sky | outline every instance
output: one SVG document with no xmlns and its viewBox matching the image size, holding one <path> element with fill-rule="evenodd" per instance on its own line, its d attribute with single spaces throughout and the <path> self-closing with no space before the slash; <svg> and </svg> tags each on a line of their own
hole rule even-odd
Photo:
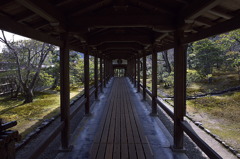
<svg viewBox="0 0 240 159">
<path fill-rule="evenodd" d="M 27 39 L 30 39 L 19 35 L 4 31 L 5 35 L 7 39 L 7 40 L 12 41 L 14 40 L 15 41 Z M 0 53 L 2 49 L 3 49 L 4 45 L 1 41 L 0 44 Z M 0 32 L 0 37 L 2 37 L 2 32 Z"/>
</svg>

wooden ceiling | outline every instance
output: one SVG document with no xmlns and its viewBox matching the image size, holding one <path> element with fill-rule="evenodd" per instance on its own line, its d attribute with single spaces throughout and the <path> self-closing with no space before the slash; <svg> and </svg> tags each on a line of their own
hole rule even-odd
<svg viewBox="0 0 240 159">
<path fill-rule="evenodd" d="M 174 31 L 179 27 L 184 30 L 184 37 L 181 42 L 184 44 L 214 35 L 236 29 L 240 27 L 240 0 L 0 0 L 0 29 L 8 31 L 42 41 L 60 46 L 64 45 L 60 35 L 68 34 L 70 48 L 77 51 L 85 52 L 86 45 L 92 50 L 90 53 L 94 54 L 97 50 L 101 54 L 107 56 L 112 59 L 119 58 L 127 59 L 141 53 L 142 50 L 146 50 L 154 45 L 158 52 L 174 47 Z"/>
</svg>

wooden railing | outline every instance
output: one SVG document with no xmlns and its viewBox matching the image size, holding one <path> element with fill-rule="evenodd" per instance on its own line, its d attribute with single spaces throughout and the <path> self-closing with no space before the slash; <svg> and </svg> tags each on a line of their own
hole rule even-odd
<svg viewBox="0 0 240 159">
<path fill-rule="evenodd" d="M 0 118 L 0 153 L 1 159 L 14 159 L 15 155 L 15 142 L 20 140 L 21 136 L 19 135 L 18 131 L 14 131 L 8 130 L 8 129 L 13 127 L 17 125 L 17 122 L 15 121 L 10 122 L 6 123 L 2 123 L 2 121 Z"/>
<path fill-rule="evenodd" d="M 206 142 L 201 139 L 189 125 L 187 121 L 183 121 L 182 120 L 181 125 L 184 131 L 197 145 L 209 158 L 217 159 L 221 159 L 222 157 L 217 154 Z M 158 97 L 156 100 L 158 105 L 165 111 L 172 120 L 174 119 L 174 113 L 171 109 L 167 108 L 169 107 L 167 103 L 165 103 L 162 99 Z M 148 89 L 146 87 L 146 92 L 151 98 L 152 96 L 152 92 Z M 143 86 L 141 83 L 140 86 L 143 90 Z"/>
<path fill-rule="evenodd" d="M 60 133 L 63 127 L 64 123 L 65 122 L 59 121 L 59 123 L 55 126 L 54 130 L 50 132 L 48 136 L 47 135 L 43 141 L 37 145 L 39 146 L 37 147 L 33 150 L 31 154 L 28 158 L 29 159 L 34 159 L 38 157 L 47 147 Z M 70 119 L 73 119 L 75 115 L 79 112 L 84 105 L 86 101 L 84 92 L 81 96 L 72 102 L 71 101 L 70 110 Z M 88 89 L 90 90 L 89 96 L 91 96 L 95 93 L 96 89 L 94 86 L 92 86 Z M 72 107 L 77 101 L 81 101 L 79 102 L 77 107 Z M 98 86 L 99 89 L 102 85 L 102 83 L 99 83 Z M 60 120 L 59 118 L 58 120 Z"/>
</svg>

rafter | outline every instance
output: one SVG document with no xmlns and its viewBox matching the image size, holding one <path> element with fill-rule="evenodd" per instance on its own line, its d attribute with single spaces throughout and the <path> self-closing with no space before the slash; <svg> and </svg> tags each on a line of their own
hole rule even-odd
<svg viewBox="0 0 240 159">
<path fill-rule="evenodd" d="M 107 5 L 113 1 L 110 0 L 104 0 L 97 3 L 92 4 L 94 5 L 90 5 L 90 6 L 79 10 L 71 14 L 71 16 L 75 16 L 83 14 L 99 8 L 104 6 Z"/>
<path fill-rule="evenodd" d="M 41 41 L 42 41 L 53 44 L 58 46 L 62 46 L 62 42 L 61 41 L 50 36 L 46 34 L 35 30 L 27 26 L 16 22 L 11 19 L 4 16 L 0 16 L 0 28 L 6 31 L 21 35 L 27 37 Z"/>
<path fill-rule="evenodd" d="M 227 19 L 227 20 L 232 18 L 232 16 L 225 13 L 223 13 L 215 9 L 211 9 L 213 10 L 209 10 L 208 12 L 214 15 L 221 17 L 225 19 Z"/>
<path fill-rule="evenodd" d="M 174 26 L 174 22 L 173 18 L 166 17 L 160 16 L 149 15 L 141 16 L 120 15 L 116 16 L 98 16 L 90 17 L 92 16 L 77 17 L 71 18 L 69 24 L 69 30 L 73 32 L 76 32 L 82 28 L 103 28 L 124 27 L 150 27 L 150 28 L 154 27 L 158 29 L 159 30 L 169 30 L 171 31 L 175 29 Z"/>
<path fill-rule="evenodd" d="M 97 47 L 98 50 L 102 50 L 113 49 L 131 49 L 142 50 L 143 48 L 143 46 L 137 43 L 105 43 Z"/>
<path fill-rule="evenodd" d="M 60 26 L 58 25 L 64 26 L 65 24 L 65 16 L 61 13 L 53 6 L 47 1 L 45 0 L 36 0 L 32 1 L 28 0 L 14 0 L 16 1 L 20 4 L 32 11 L 41 17 L 45 19 L 50 22 L 51 25 L 56 26 Z"/>
<path fill-rule="evenodd" d="M 183 17 L 185 19 L 194 19 L 200 16 L 205 12 L 213 8 L 219 4 L 219 3 L 223 1 L 224 0 L 211 0 L 205 1 L 207 0 L 202 0 L 200 1 L 193 1 L 192 4 L 191 4 L 186 8 L 182 11 L 182 15 L 179 17 Z"/>
<path fill-rule="evenodd" d="M 205 29 L 201 29 L 198 33 L 187 36 L 189 37 L 184 38 L 183 42 L 184 44 L 192 42 L 206 38 L 212 36 L 223 33 L 227 32 L 240 28 L 240 22 L 239 24 L 240 19 L 240 15 L 236 15 L 235 17 L 229 20 L 227 20 L 221 23 L 215 25 L 209 28 Z"/>
<path fill-rule="evenodd" d="M 112 34 L 110 35 L 101 36 L 95 37 L 93 38 L 88 40 L 87 43 L 90 45 L 99 45 L 106 42 L 136 42 L 144 45 L 145 44 L 151 44 L 153 43 L 153 39 L 148 35 L 132 35 L 118 34 L 120 35 L 116 34 L 117 35 Z"/>
<path fill-rule="evenodd" d="M 152 11 L 156 11 L 162 13 L 164 13 L 169 15 L 173 15 L 175 14 L 171 11 L 166 9 L 166 7 L 162 7 L 162 8 L 152 5 L 148 3 L 142 2 L 138 0 L 130 0 L 130 2 L 142 8 Z"/>
</svg>

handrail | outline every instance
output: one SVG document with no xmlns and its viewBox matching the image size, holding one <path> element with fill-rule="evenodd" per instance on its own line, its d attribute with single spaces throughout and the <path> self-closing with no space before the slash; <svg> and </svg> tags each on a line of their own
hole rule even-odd
<svg viewBox="0 0 240 159">
<path fill-rule="evenodd" d="M 27 158 L 30 159 L 34 159 L 38 157 L 55 138 L 61 131 L 63 127 L 64 123 L 64 122 L 61 121 L 55 128 L 51 133 L 50 131 L 50 135 L 43 140 L 42 141 L 35 150 L 34 149 L 32 154 L 31 152 L 31 155 Z M 86 100 L 84 96 L 85 96 L 84 92 L 79 98 L 72 103 L 70 104 L 73 105 L 76 101 L 81 100 L 81 101 L 76 108 L 70 107 L 74 110 L 69 110 L 71 111 L 70 114 L 70 119 L 72 119 L 82 107 L 85 104 Z M 89 88 L 91 89 L 89 90 L 93 89 L 94 86 L 93 86 Z M 94 88 L 94 90 L 93 93 L 95 90 Z"/>
<path fill-rule="evenodd" d="M 173 120 L 174 118 L 174 113 L 167 107 L 165 103 L 162 102 L 164 101 L 160 101 L 159 98 L 156 98 L 156 101 L 159 106 L 169 115 L 169 118 L 170 116 Z"/>
<path fill-rule="evenodd" d="M 223 158 L 219 155 L 207 144 L 194 132 L 195 131 L 191 129 L 190 125 L 186 121 L 182 121 L 181 124 L 182 127 L 184 131 L 198 146 L 209 158 L 217 159 L 221 159 Z"/>
<path fill-rule="evenodd" d="M 95 93 L 96 89 L 97 88 L 93 88 L 93 89 L 89 94 L 89 96 L 91 96 Z"/>
<path fill-rule="evenodd" d="M 41 140 L 43 141 L 37 145 L 40 145 L 34 150 L 33 151 L 33 152 L 28 159 L 36 159 L 45 149 L 51 142 L 51 141 L 55 139 L 55 138 L 60 132 L 64 124 L 65 123 L 61 122 L 60 123 L 59 125 L 55 127 L 54 131 L 51 132 L 48 137 L 47 136 L 45 140 Z"/>
<path fill-rule="evenodd" d="M 184 131 L 198 146 L 209 158 L 220 159 L 222 159 L 222 157 L 220 156 L 208 145 L 191 129 L 189 125 L 186 121 L 182 121 L 181 124 L 182 127 Z M 169 109 L 163 101 L 160 101 L 159 98 L 156 98 L 156 101 L 159 106 L 165 111 L 172 120 L 174 120 L 174 112 Z M 150 90 L 146 89 L 147 94 L 150 96 L 152 96 L 152 92 Z"/>
<path fill-rule="evenodd" d="M 152 97 L 152 92 L 148 89 L 146 87 L 146 92 L 148 95 Z"/>
<path fill-rule="evenodd" d="M 79 105 L 79 106 L 74 109 L 71 113 L 70 115 L 70 119 L 72 119 L 82 107 L 82 105 L 84 105 L 86 101 L 86 99 L 83 99 Z"/>
<path fill-rule="evenodd" d="M 8 129 L 17 125 L 17 121 L 12 121 L 7 123 L 1 124 L 0 125 L 0 132 L 4 130 Z"/>
</svg>

